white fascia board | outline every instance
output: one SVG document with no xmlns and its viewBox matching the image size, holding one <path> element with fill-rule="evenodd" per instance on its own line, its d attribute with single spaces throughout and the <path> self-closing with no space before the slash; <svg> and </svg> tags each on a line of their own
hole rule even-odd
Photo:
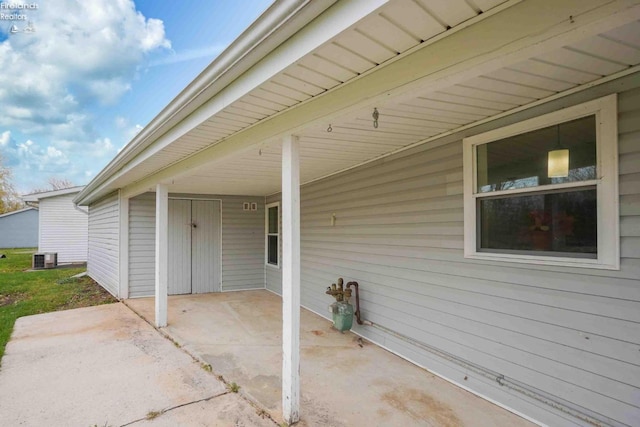
<svg viewBox="0 0 640 427">
<path fill-rule="evenodd" d="M 212 69 L 217 60 L 199 76 L 173 101 L 102 171 L 92 181 L 76 200 L 79 204 L 86 204 L 115 188 L 109 188 L 109 184 L 177 139 L 287 67 L 388 2 L 390 0 L 357 0 L 338 2 L 334 0 L 315 0 L 311 2 L 303 2 L 305 8 L 298 19 L 294 17 L 281 24 L 282 17 L 269 20 L 267 30 L 254 23 L 221 57 L 233 48 L 252 50 L 253 58 L 248 64 L 231 63 L 226 69 Z M 243 37 L 250 37 L 253 30 L 268 34 L 251 46 L 236 46 Z M 161 123 L 162 117 L 168 115 L 168 110 L 182 110 L 183 114 L 169 123 Z M 200 91 L 190 88 L 204 86 L 203 82 L 210 82 Z M 157 131 L 162 126 L 163 133 Z M 275 2 L 274 5 L 288 2 Z M 219 84 L 212 86 L 214 80 Z M 242 56 L 242 51 L 236 54 Z"/>
<path fill-rule="evenodd" d="M 28 194 L 21 196 L 21 199 L 26 202 L 37 202 L 42 199 L 54 197 L 76 193 L 79 193 L 86 187 L 82 186 L 73 187 L 64 189 Z"/>
<path fill-rule="evenodd" d="M 156 183 L 178 178 L 214 160 L 220 160 L 234 153 L 243 151 L 261 142 L 277 139 L 288 133 L 296 134 L 316 123 L 330 123 L 332 119 L 354 110 L 372 105 L 398 95 L 403 96 L 425 89 L 438 90 L 526 59 L 640 19 L 640 0 L 619 0 L 604 4 L 596 0 L 539 0 L 535 2 L 520 2 L 493 15 L 489 13 L 478 16 L 478 22 L 426 46 L 421 45 L 405 55 L 399 55 L 397 59 L 360 76 L 349 83 L 338 87 L 263 121 L 158 172 L 124 188 L 125 195 L 151 190 Z M 574 17 L 570 21 L 565 15 Z"/>
</svg>

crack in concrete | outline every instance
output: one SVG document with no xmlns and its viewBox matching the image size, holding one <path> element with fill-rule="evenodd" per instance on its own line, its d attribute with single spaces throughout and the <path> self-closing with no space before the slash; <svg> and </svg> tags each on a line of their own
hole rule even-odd
<svg viewBox="0 0 640 427">
<path fill-rule="evenodd" d="M 209 366 L 210 370 L 205 369 L 208 373 L 213 375 L 228 388 L 232 385 L 221 375 L 217 375 L 213 370 L 211 365 L 198 354 L 189 350 L 171 336 L 169 332 L 155 326 L 155 324 L 138 312 L 125 301 L 127 300 L 121 300 L 124 306 L 128 308 L 133 313 L 149 325 L 164 338 L 171 342 L 181 351 L 190 357 L 197 363 L 200 363 L 201 367 Z M 267 418 L 277 426 L 281 425 L 260 403 L 243 392 L 234 393 L 256 410 L 256 413 L 263 418 Z M 231 390 L 227 389 L 226 391 L 220 394 L 196 401 L 190 402 L 170 408 L 165 411 L 161 411 L 159 416 L 168 411 L 187 405 L 203 401 L 207 401 L 217 397 L 231 393 Z M 147 419 L 147 417 L 119 426 L 125 427 Z"/>
<path fill-rule="evenodd" d="M 221 393 L 201 399 L 188 402 L 177 405 L 164 409 L 160 410 L 153 418 L 154 419 L 161 416 L 166 413 L 176 409 L 198 403 L 202 402 L 206 402 L 219 397 L 226 395 L 230 393 L 228 390 Z M 151 419 L 148 415 L 144 417 L 121 425 L 120 427 L 124 427 L 132 425 L 139 422 Z"/>
</svg>

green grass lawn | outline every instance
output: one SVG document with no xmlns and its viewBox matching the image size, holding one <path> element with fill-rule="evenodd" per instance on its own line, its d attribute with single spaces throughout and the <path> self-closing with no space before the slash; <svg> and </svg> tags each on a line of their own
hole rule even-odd
<svg viewBox="0 0 640 427">
<path fill-rule="evenodd" d="M 51 270 L 25 271 L 31 267 L 31 257 L 35 250 L 31 249 L 0 249 L 0 254 L 5 254 L 7 258 L 0 258 L 0 362 L 17 318 L 30 315 L 115 302 L 114 298 L 87 276 L 76 279 L 70 279 L 74 275 L 83 272 L 85 268 L 66 268 Z"/>
</svg>

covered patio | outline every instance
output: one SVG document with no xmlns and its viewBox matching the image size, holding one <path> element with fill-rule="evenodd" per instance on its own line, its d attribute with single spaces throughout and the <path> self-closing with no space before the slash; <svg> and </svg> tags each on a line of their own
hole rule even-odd
<svg viewBox="0 0 640 427">
<path fill-rule="evenodd" d="M 534 2 L 487 0 L 475 8 L 465 1 L 429 2 L 394 0 L 341 2 L 278 1 L 154 119 L 85 189 L 75 202 L 89 206 L 95 224 L 89 274 L 151 322 L 262 405 L 278 420 L 319 425 L 514 425 L 525 421 L 492 405 L 491 401 L 545 425 L 637 425 L 637 382 L 629 385 L 629 370 L 639 367 L 637 348 L 628 338 L 638 336 L 637 249 L 637 120 L 640 85 L 640 7 L 639 1 L 549 0 Z M 533 151 L 540 166 L 528 179 L 542 177 L 542 183 L 521 191 L 535 195 L 569 193 L 577 185 L 597 194 L 598 213 L 589 229 L 600 243 L 597 259 L 553 254 L 482 252 L 474 240 L 483 234 L 476 219 L 478 164 L 471 138 L 497 131 L 509 138 L 555 126 L 553 137 L 517 142 L 518 157 L 504 151 L 498 163 L 524 162 Z M 572 183 L 548 183 L 547 156 L 576 134 L 560 136 L 560 124 L 593 115 L 594 147 L 607 147 L 606 155 L 596 154 L 598 178 Z M 353 330 L 380 347 L 330 329 L 326 307 L 332 302 L 323 290 L 339 277 L 362 284 L 363 318 L 371 323 Z M 205 277 L 210 295 L 173 296 L 177 259 L 187 276 L 187 293 L 202 291 L 193 277 Z M 216 213 L 208 226 L 194 214 L 205 200 Z M 487 401 L 443 381 L 415 365 L 424 366 Z M 185 217 L 173 222 L 177 199 L 184 200 Z M 520 197 L 520 189 L 491 192 L 496 197 Z M 524 214 L 523 231 L 538 231 Z M 607 239 L 602 230 L 619 230 L 619 219 L 624 228 Z"/>
<path fill-rule="evenodd" d="M 341 333 L 332 328 L 329 321 L 306 309 L 302 309 L 300 331 L 301 412 L 305 413 L 302 425 L 350 426 L 355 425 L 399 425 L 444 426 L 490 425 L 531 426 L 530 422 L 448 382 L 352 333 Z M 282 302 L 279 296 L 265 290 L 173 296 L 168 299 L 168 326 L 162 330 L 186 351 L 211 367 L 214 374 L 223 376 L 228 383 L 234 382 L 240 386 L 240 392 L 266 410 L 278 422 L 282 422 Z M 126 304 L 151 323 L 154 318 L 154 298 L 127 299 Z"/>
</svg>

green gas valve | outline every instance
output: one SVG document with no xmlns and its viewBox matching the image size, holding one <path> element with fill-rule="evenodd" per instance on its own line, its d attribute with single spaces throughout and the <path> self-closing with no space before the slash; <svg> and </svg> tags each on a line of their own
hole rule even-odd
<svg viewBox="0 0 640 427">
<path fill-rule="evenodd" d="M 337 284 L 333 284 L 327 288 L 326 293 L 336 298 L 336 302 L 330 305 L 330 310 L 332 314 L 334 328 L 342 332 L 350 330 L 353 323 L 354 307 L 349 303 L 349 299 L 352 295 L 352 291 L 349 286 L 345 290 L 343 278 L 339 278 Z"/>
<path fill-rule="evenodd" d="M 353 322 L 354 309 L 353 305 L 343 301 L 344 302 L 336 302 L 330 305 L 333 320 L 334 328 L 342 332 L 350 330 L 352 326 Z"/>
</svg>

